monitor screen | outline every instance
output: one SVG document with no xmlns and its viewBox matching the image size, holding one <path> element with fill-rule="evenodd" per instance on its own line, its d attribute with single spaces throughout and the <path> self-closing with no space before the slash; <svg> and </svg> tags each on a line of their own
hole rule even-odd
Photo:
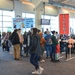
<svg viewBox="0 0 75 75">
<path fill-rule="evenodd" d="M 41 19 L 41 25 L 50 25 L 50 19 Z"/>
</svg>

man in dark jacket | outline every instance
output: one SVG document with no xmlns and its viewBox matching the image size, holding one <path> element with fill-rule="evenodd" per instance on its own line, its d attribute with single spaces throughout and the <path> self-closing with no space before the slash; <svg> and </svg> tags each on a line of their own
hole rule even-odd
<svg viewBox="0 0 75 75">
<path fill-rule="evenodd" d="M 51 61 L 56 62 L 55 58 L 56 46 L 58 43 L 58 42 L 56 38 L 56 33 L 57 32 L 53 31 L 52 32 L 53 35 L 51 36 L 52 44 L 52 50 L 51 57 Z"/>
<path fill-rule="evenodd" d="M 12 40 L 12 42 L 14 50 L 14 58 L 15 60 L 19 60 L 20 58 L 20 42 L 18 30 L 14 33 Z"/>
</svg>

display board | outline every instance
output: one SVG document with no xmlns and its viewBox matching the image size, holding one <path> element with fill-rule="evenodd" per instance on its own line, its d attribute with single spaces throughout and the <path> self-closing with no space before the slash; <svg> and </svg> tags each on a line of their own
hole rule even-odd
<svg viewBox="0 0 75 75">
<path fill-rule="evenodd" d="M 32 18 L 24 18 L 26 19 L 22 18 L 13 18 L 13 28 L 33 28 L 34 26 L 34 19 Z"/>
</svg>

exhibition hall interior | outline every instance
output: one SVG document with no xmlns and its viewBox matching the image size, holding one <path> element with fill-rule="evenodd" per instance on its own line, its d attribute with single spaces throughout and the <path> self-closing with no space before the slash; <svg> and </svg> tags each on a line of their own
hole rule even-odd
<svg viewBox="0 0 75 75">
<path fill-rule="evenodd" d="M 75 36 L 75 0 L 0 0 L 0 75 L 75 75 Z"/>
</svg>

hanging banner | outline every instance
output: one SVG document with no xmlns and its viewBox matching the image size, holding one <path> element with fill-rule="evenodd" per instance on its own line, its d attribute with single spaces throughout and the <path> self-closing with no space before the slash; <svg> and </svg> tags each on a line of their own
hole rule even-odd
<svg viewBox="0 0 75 75">
<path fill-rule="evenodd" d="M 13 28 L 33 28 L 34 23 L 34 19 L 32 18 L 24 18 L 26 19 L 22 18 L 13 18 Z"/>
<path fill-rule="evenodd" d="M 59 30 L 60 28 L 60 34 L 69 34 L 69 14 L 60 14 L 59 17 L 59 28 L 60 26 Z"/>
<path fill-rule="evenodd" d="M 26 18 L 25 20 L 25 24 L 26 28 L 33 28 L 34 24 L 34 19 L 32 18 Z"/>
<path fill-rule="evenodd" d="M 20 18 L 13 18 L 13 28 L 23 28 L 24 26 L 24 20 L 26 19 Z"/>
</svg>

